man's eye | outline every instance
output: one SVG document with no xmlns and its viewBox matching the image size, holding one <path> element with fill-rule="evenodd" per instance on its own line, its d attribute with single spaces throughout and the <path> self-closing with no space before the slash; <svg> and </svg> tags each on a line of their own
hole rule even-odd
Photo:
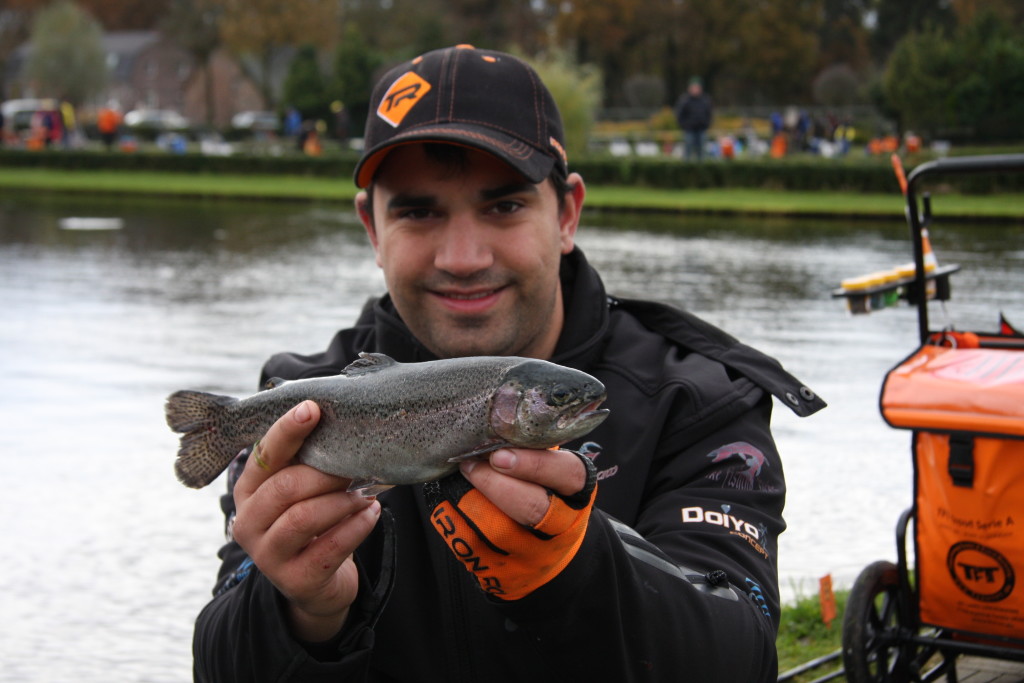
<svg viewBox="0 0 1024 683">
<path fill-rule="evenodd" d="M 504 201 L 498 202 L 491 207 L 492 213 L 505 214 L 513 213 L 519 210 L 523 206 L 520 202 L 512 200 L 508 200 Z"/>
<path fill-rule="evenodd" d="M 414 208 L 403 211 L 399 217 L 414 220 L 421 220 L 429 218 L 433 215 L 433 211 L 428 208 Z"/>
</svg>

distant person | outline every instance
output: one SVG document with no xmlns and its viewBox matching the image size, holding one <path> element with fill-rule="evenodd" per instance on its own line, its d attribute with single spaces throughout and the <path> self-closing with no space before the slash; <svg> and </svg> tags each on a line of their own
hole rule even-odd
<svg viewBox="0 0 1024 683">
<path fill-rule="evenodd" d="M 695 76 L 690 82 L 686 93 L 680 96 L 675 106 L 674 111 L 678 123 L 684 135 L 684 155 L 687 160 L 695 159 L 699 161 L 703 159 L 706 132 L 710 126 L 712 115 L 712 103 L 710 98 L 703 90 L 702 81 Z"/>
<path fill-rule="evenodd" d="M 76 128 L 76 119 L 74 107 L 70 102 L 62 101 L 60 105 L 60 114 L 62 126 L 62 143 L 65 148 L 70 148 L 73 142 L 73 138 Z"/>
<path fill-rule="evenodd" d="M 347 109 L 342 101 L 336 100 L 331 105 L 331 110 L 334 116 L 334 136 L 343 144 L 350 138 L 350 118 Z"/>
<path fill-rule="evenodd" d="M 319 122 L 308 122 L 304 126 L 304 135 L 302 145 L 302 151 L 307 155 L 314 156 L 318 156 L 322 153 L 321 132 L 321 126 L 325 127 L 324 123 Z"/>
<path fill-rule="evenodd" d="M 99 111 L 97 119 L 97 126 L 104 145 L 108 152 L 111 150 L 116 139 L 121 121 L 120 114 L 114 109 L 110 107 L 104 107 Z"/>
<path fill-rule="evenodd" d="M 295 140 L 297 150 L 301 152 L 306 152 L 307 141 L 311 136 L 316 136 L 316 131 L 315 122 L 312 120 L 303 120 L 296 135 Z"/>
<path fill-rule="evenodd" d="M 61 135 L 59 123 L 57 119 L 58 113 L 49 111 L 37 112 L 33 122 L 33 129 L 41 147 L 49 149 L 54 140 L 58 139 Z"/>
<path fill-rule="evenodd" d="M 297 109 L 293 107 L 288 107 L 285 113 L 282 130 L 285 137 L 291 138 L 300 136 L 302 131 L 302 119 L 301 115 Z M 301 141 L 298 145 L 301 150 Z"/>
</svg>

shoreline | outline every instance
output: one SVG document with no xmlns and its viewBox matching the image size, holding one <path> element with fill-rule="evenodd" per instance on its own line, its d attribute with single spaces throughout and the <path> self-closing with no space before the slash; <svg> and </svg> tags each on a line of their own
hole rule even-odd
<svg viewBox="0 0 1024 683">
<path fill-rule="evenodd" d="M 347 178 L 331 178 L 296 176 L 184 174 L 167 172 L 77 171 L 0 167 L 0 190 L 41 195 L 51 194 L 178 199 L 193 201 L 258 201 L 303 203 L 318 202 L 350 204 L 358 191 Z M 811 192 L 764 189 L 689 189 L 671 190 L 643 187 L 604 186 L 595 184 L 587 187 L 586 210 L 595 212 L 770 217 L 824 220 L 905 220 L 905 202 L 897 187 L 891 194 L 815 191 Z M 1024 194 L 969 195 L 959 194 L 935 194 L 932 199 L 935 215 L 943 219 L 976 222 L 1024 223 Z"/>
</svg>

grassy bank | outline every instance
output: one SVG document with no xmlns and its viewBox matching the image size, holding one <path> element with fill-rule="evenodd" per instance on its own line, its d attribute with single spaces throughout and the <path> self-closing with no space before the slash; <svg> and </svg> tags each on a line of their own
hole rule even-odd
<svg viewBox="0 0 1024 683">
<path fill-rule="evenodd" d="M 0 191 L 100 194 L 104 193 L 213 199 L 219 198 L 335 202 L 349 204 L 356 192 L 349 178 L 332 178 L 290 175 L 263 175 L 195 174 L 143 171 L 81 171 L 39 168 L 0 168 Z M 896 190 L 888 195 L 822 191 L 783 191 L 767 189 L 730 189 L 674 190 L 643 187 L 624 187 L 589 185 L 587 205 L 590 209 L 613 211 L 641 211 L 854 218 L 903 218 L 903 199 Z M 1024 196 L 1017 194 L 976 195 L 942 194 L 932 199 L 935 212 L 938 216 L 1024 222 Z"/>
<path fill-rule="evenodd" d="M 848 590 L 835 591 L 838 616 L 830 625 L 826 625 L 822 619 L 822 613 L 817 595 L 800 598 L 791 604 L 783 605 L 780 628 L 777 640 L 780 675 L 808 662 L 835 652 L 841 648 L 841 622 L 848 595 Z M 836 660 L 792 679 L 796 683 L 803 681 L 811 681 L 829 672 L 837 670 L 841 665 L 841 661 Z"/>
</svg>

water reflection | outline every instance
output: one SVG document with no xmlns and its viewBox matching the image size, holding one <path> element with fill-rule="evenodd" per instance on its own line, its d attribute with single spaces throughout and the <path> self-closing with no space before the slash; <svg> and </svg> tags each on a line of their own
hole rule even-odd
<svg viewBox="0 0 1024 683">
<path fill-rule="evenodd" d="M 6 485 L 0 508 L 5 524 L 5 566 L 0 578 L 4 602 L 0 647 L 5 679 L 105 681 L 113 668 L 121 681 L 180 681 L 189 679 L 191 624 L 212 586 L 219 543 L 218 485 L 196 493 L 177 484 L 170 470 L 176 440 L 163 423 L 162 401 L 172 390 L 190 386 L 239 395 L 253 391 L 261 362 L 275 350 L 320 351 L 336 329 L 354 320 L 364 299 L 382 290 L 382 281 L 361 228 L 347 207 L 335 206 L 24 197 L 0 199 L 0 289 L 5 315 L 0 331 L 6 382 L 0 401 L 5 427 L 0 433 Z M 781 538 L 780 561 L 787 593 L 813 591 L 817 577 L 830 571 L 842 585 L 871 560 L 894 556 L 893 524 L 910 499 L 909 435 L 885 428 L 876 410 L 881 375 L 915 346 L 915 312 L 904 308 L 852 319 L 828 294 L 840 279 L 910 259 L 903 223 L 843 224 L 712 218 L 587 215 L 578 240 L 617 295 L 660 298 L 681 305 L 775 356 L 829 400 L 829 409 L 805 421 L 777 409 L 774 427 L 787 464 L 789 530 Z M 937 225 L 931 237 L 941 260 L 964 264 L 948 314 L 962 327 L 993 329 L 999 309 L 1024 324 L 1024 237 L 1018 228 Z M 96 232 L 60 230 L 59 219 L 68 216 L 118 216 L 124 219 L 122 230 Z M 56 660 L 42 661 L 55 642 L 75 644 Z"/>
</svg>

